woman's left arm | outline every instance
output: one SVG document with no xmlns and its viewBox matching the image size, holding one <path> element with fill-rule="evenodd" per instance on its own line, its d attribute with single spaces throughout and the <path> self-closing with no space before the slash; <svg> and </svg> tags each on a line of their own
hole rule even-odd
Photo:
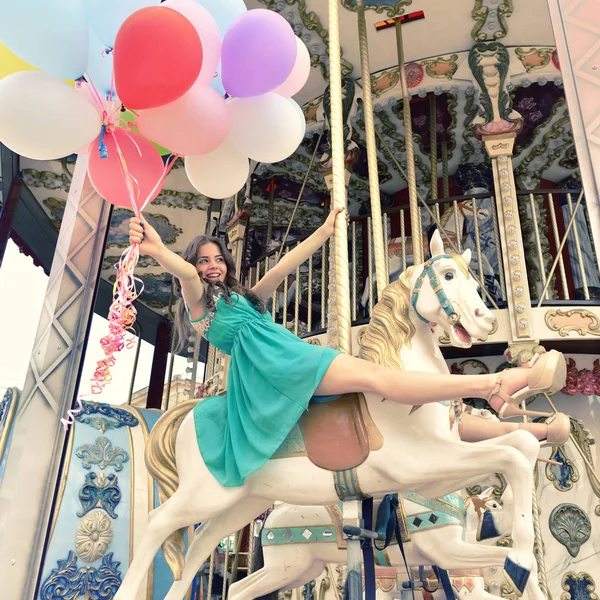
<svg viewBox="0 0 600 600">
<path fill-rule="evenodd" d="M 334 234 L 335 228 L 335 221 L 338 214 L 345 209 L 337 208 L 332 210 L 324 224 L 305 240 L 292 250 L 285 254 L 277 264 L 261 278 L 252 290 L 263 302 L 268 300 L 287 276 L 294 271 L 311 256 Z"/>
</svg>

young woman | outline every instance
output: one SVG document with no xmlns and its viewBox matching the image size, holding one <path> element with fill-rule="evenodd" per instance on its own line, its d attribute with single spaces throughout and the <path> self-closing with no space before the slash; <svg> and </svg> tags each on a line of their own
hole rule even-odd
<svg viewBox="0 0 600 600">
<path fill-rule="evenodd" d="M 566 369 L 563 354 L 552 352 L 542 355 L 532 368 L 515 368 L 498 375 L 448 375 L 394 370 L 321 346 L 310 345 L 272 321 L 264 306 L 284 278 L 306 260 L 334 234 L 337 209 L 331 212 L 324 224 L 312 235 L 282 258 L 251 290 L 244 288 L 236 279 L 233 258 L 221 240 L 202 236 L 194 239 L 181 257 L 166 249 L 157 233 L 146 221 L 135 218 L 130 219 L 130 242 L 139 244 L 140 252 L 151 256 L 176 278 L 180 286 L 182 297 L 176 317 L 177 332 L 182 346 L 191 326 L 205 336 L 210 343 L 231 356 L 226 397 L 227 409 L 224 423 L 205 411 L 196 421 L 198 440 L 203 459 L 215 477 L 225 486 L 241 485 L 246 477 L 269 460 L 306 409 L 311 398 L 355 392 L 372 393 L 403 404 L 416 405 L 465 397 L 479 397 L 485 399 L 498 411 L 506 404 L 516 404 L 538 392 L 560 389 L 564 383 Z M 528 429 L 539 439 L 553 440 L 559 435 L 564 437 L 565 421 L 554 419 L 553 424 L 528 424 Z M 519 427 L 515 424 L 490 422 L 485 425 L 496 432 L 485 437 L 494 437 Z M 473 427 L 466 416 L 462 423 L 462 434 L 468 439 L 470 429 L 475 436 L 480 429 Z"/>
</svg>

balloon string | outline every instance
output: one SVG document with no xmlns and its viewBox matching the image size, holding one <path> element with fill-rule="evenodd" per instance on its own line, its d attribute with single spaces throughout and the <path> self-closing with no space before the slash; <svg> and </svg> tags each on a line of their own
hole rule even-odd
<svg viewBox="0 0 600 600">
<path fill-rule="evenodd" d="M 141 207 L 139 212 L 143 211 L 146 206 L 154 196 L 157 191 L 161 188 L 165 180 L 179 156 L 178 154 L 171 154 L 167 160 L 163 169 L 161 176 Z"/>
</svg>

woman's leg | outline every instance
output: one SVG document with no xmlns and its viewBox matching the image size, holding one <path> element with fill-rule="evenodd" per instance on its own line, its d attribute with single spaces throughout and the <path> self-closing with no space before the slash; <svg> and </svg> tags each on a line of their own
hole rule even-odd
<svg viewBox="0 0 600 600">
<path fill-rule="evenodd" d="M 353 392 L 376 393 L 386 398 L 403 404 L 418 405 L 466 397 L 475 397 L 487 399 L 496 384 L 498 374 L 484 375 L 456 375 L 394 370 L 365 360 L 342 354 L 334 359 L 315 392 L 316 395 L 335 395 Z M 528 385 L 527 369 L 516 368 L 504 371 L 501 388 L 508 396 Z"/>
<path fill-rule="evenodd" d="M 472 415 L 467 413 L 463 413 L 460 418 L 459 428 L 461 440 L 469 442 L 477 442 L 501 436 L 510 433 L 515 430 L 521 429 L 531 432 L 539 441 L 543 441 L 547 438 L 548 432 L 548 426 L 544 423 L 518 423 L 488 420 L 484 418 Z"/>
</svg>

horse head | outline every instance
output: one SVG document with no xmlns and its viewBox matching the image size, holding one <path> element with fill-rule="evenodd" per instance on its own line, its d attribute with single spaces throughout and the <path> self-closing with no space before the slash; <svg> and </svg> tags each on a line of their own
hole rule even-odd
<svg viewBox="0 0 600 600">
<path fill-rule="evenodd" d="M 476 541 L 482 541 L 500 537 L 511 532 L 512 519 L 510 510 L 506 510 L 505 502 L 497 498 L 494 494 L 494 488 L 488 488 L 478 495 L 470 496 L 467 500 L 465 504 L 467 511 L 472 509 L 477 519 L 476 534 Z"/>
<path fill-rule="evenodd" d="M 495 323 L 494 316 L 484 303 L 478 292 L 479 284 L 469 273 L 468 266 L 471 259 L 471 252 L 468 248 L 462 255 L 446 253 L 440 233 L 437 229 L 432 237 L 430 244 L 431 258 L 422 265 L 415 266 L 410 273 L 411 301 L 412 307 L 416 315 L 421 321 L 438 324 L 445 332 L 453 346 L 464 348 L 471 347 L 473 339 L 486 339 L 493 330 Z"/>
</svg>

